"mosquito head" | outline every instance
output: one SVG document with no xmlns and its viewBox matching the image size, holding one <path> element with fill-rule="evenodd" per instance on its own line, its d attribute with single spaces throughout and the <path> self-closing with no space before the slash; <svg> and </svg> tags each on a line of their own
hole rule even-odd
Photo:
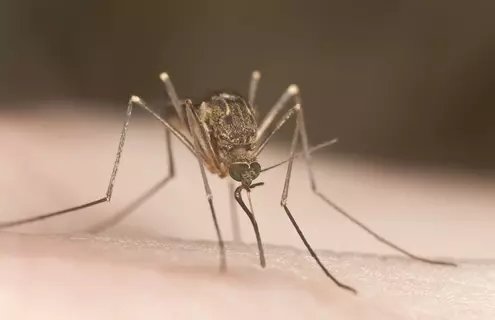
<svg viewBox="0 0 495 320">
<path fill-rule="evenodd" d="M 245 162 L 235 162 L 230 165 L 229 169 L 229 173 L 232 178 L 236 181 L 241 182 L 242 186 L 248 190 L 251 185 L 252 181 L 254 181 L 259 175 L 261 171 L 261 165 L 257 162 L 253 162 L 249 163 Z"/>
</svg>

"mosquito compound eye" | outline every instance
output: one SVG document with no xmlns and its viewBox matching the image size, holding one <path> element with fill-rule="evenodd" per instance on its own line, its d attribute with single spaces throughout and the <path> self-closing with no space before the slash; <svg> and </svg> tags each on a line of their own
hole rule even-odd
<svg viewBox="0 0 495 320">
<path fill-rule="evenodd" d="M 253 173 L 253 177 L 252 178 L 253 180 L 257 178 L 259 175 L 261 171 L 261 167 L 259 163 L 257 162 L 253 162 L 252 164 L 251 162 L 250 169 L 251 169 Z"/>
<path fill-rule="evenodd" d="M 240 182 L 242 180 L 242 176 L 245 171 L 249 169 L 249 167 L 247 164 L 243 163 L 235 163 L 230 165 L 229 172 L 230 176 L 235 180 Z"/>
</svg>

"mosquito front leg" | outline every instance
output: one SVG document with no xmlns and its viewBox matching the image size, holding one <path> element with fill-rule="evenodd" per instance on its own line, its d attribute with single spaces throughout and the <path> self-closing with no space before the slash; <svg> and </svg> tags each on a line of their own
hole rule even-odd
<svg viewBox="0 0 495 320">
<path fill-rule="evenodd" d="M 287 201 L 291 175 L 292 167 L 294 159 L 296 156 L 296 150 L 299 134 L 299 125 L 302 120 L 301 113 L 302 109 L 300 104 L 296 104 L 295 106 L 288 110 L 276 125 L 273 131 L 259 145 L 254 154 L 259 154 L 266 145 L 272 136 L 295 114 L 297 114 L 296 125 L 292 141 L 290 154 L 288 163 L 288 167 L 281 199 L 281 205 L 284 209 L 288 217 L 299 236 L 309 252 L 314 259 L 325 274 L 328 277 L 339 287 L 350 291 L 356 293 L 355 289 L 340 282 L 337 278 L 333 276 L 323 264 L 307 240 L 290 211 L 287 205 Z"/>
<path fill-rule="evenodd" d="M 132 96 L 129 101 L 126 115 L 126 119 L 123 126 L 115 160 L 111 175 L 105 196 L 99 199 L 73 207 L 58 211 L 35 216 L 29 218 L 0 223 L 0 228 L 12 227 L 43 220 L 68 213 L 94 206 L 98 204 L 110 201 L 113 193 L 113 190 L 125 142 L 127 131 L 132 115 L 134 104 L 144 109 L 158 120 L 188 148 L 191 152 L 195 153 L 193 146 L 186 137 L 155 112 L 148 107 L 138 96 Z"/>
<path fill-rule="evenodd" d="M 194 126 L 199 126 L 199 131 L 203 130 L 203 127 L 198 121 L 195 117 L 191 101 L 186 101 L 186 115 L 188 127 L 190 132 L 193 137 L 196 158 L 197 158 L 206 194 L 215 228 L 217 236 L 220 254 L 220 271 L 225 272 L 227 267 L 226 260 L 225 247 L 214 206 L 213 203 L 213 197 L 211 189 L 207 178 L 206 173 L 201 156 L 201 152 L 199 140 L 200 138 L 196 132 L 197 132 L 194 128 Z"/>
</svg>

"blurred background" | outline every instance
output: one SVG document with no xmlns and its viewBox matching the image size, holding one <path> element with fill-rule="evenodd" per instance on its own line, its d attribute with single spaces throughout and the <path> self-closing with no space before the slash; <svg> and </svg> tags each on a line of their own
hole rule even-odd
<svg viewBox="0 0 495 320">
<path fill-rule="evenodd" d="M 495 1 L 406 0 L 394 1 L 257 1 L 121 1 L 1 0 L 0 5 L 0 106 L 22 112 L 49 107 L 52 101 L 62 101 L 65 108 L 81 108 L 85 105 L 97 105 L 87 112 L 116 111 L 115 115 L 122 119 L 129 94 L 136 94 L 148 101 L 166 101 L 158 73 L 168 71 L 180 96 L 201 99 L 211 90 L 230 88 L 246 94 L 251 71 L 258 68 L 262 73 L 258 102 L 264 114 L 289 84 L 296 83 L 301 86 L 311 142 L 316 143 L 339 136 L 338 151 L 352 157 L 365 157 L 393 162 L 466 170 L 485 176 L 495 170 L 495 96 L 493 89 L 495 82 Z"/>
</svg>

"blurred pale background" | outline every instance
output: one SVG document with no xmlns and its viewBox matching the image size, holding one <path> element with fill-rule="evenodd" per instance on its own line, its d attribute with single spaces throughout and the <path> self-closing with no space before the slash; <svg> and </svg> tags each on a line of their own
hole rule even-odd
<svg viewBox="0 0 495 320">
<path fill-rule="evenodd" d="M 491 1 L 319 1 L 311 3 L 299 1 L 176 1 L 139 2 L 135 1 L 49 1 L 3 0 L 0 4 L 0 98 L 3 114 L 1 161 L 3 173 L 0 183 L 8 201 L 2 201 L 3 211 L 15 214 L 54 210 L 98 197 L 105 189 L 129 95 L 136 94 L 156 105 L 166 103 L 158 73 L 168 71 L 180 96 L 200 99 L 212 89 L 232 88 L 246 95 L 251 70 L 260 69 L 263 75 L 258 100 L 263 114 L 289 84 L 296 83 L 301 87 L 312 144 L 336 137 L 341 141 L 331 150 L 338 163 L 319 161 L 320 180 L 327 187 L 325 191 L 374 226 L 381 224 L 390 237 L 425 254 L 476 257 L 495 257 L 490 247 L 495 219 L 493 172 L 495 168 L 495 115 L 493 87 L 495 80 L 495 3 Z M 137 129 L 130 134 L 127 161 L 136 161 L 127 178 L 119 178 L 115 198 L 129 201 L 166 172 L 166 168 L 153 170 L 165 161 L 160 131 L 155 127 L 155 147 L 143 142 Z M 348 244 L 336 244 L 346 231 L 328 221 L 324 206 L 318 205 L 312 239 L 317 247 L 370 251 L 369 238 L 358 233 L 345 239 Z M 180 153 L 176 186 L 167 188 L 168 199 L 177 200 L 190 193 L 203 200 L 201 181 L 195 170 L 190 173 L 196 179 L 193 184 L 188 180 L 186 163 L 195 163 Z M 57 205 L 42 199 L 45 191 L 26 171 L 19 160 L 21 154 L 39 174 L 38 179 L 60 175 L 52 187 L 71 191 L 69 196 Z M 167 219 L 169 228 L 160 225 L 162 235 L 183 236 L 192 222 L 164 208 L 161 217 Z M 276 185 L 258 192 L 282 218 L 278 204 L 283 173 L 281 169 Z M 287 236 L 270 236 L 282 221 L 265 228 L 268 240 L 299 243 L 291 229 L 286 230 Z M 294 207 L 307 212 L 301 199 L 311 195 L 305 188 L 304 195 L 292 192 Z M 38 121 L 31 119 L 36 110 L 48 111 L 50 116 Z M 228 211 L 224 192 L 217 196 L 222 213 Z M 31 204 L 21 200 L 26 189 L 37 203 Z M 196 235 L 208 238 L 211 229 L 201 229 Z M 200 226 L 209 220 L 205 211 L 197 221 Z M 109 123 L 104 125 L 93 116 L 103 114 Z M 306 180 L 294 179 L 301 190 L 307 186 Z M 190 211 L 194 209 L 174 203 L 176 210 Z M 329 227 L 339 231 L 329 240 Z M 304 177 L 304 170 L 300 165 L 297 175 Z M 129 218 L 137 224 L 142 215 Z M 66 119 L 67 111 L 76 113 Z M 155 199 L 158 206 L 166 200 Z M 126 177 L 125 162 L 121 171 Z M 63 116 L 54 116 L 61 109 Z M 116 211 L 114 206 L 104 210 Z"/>
</svg>

